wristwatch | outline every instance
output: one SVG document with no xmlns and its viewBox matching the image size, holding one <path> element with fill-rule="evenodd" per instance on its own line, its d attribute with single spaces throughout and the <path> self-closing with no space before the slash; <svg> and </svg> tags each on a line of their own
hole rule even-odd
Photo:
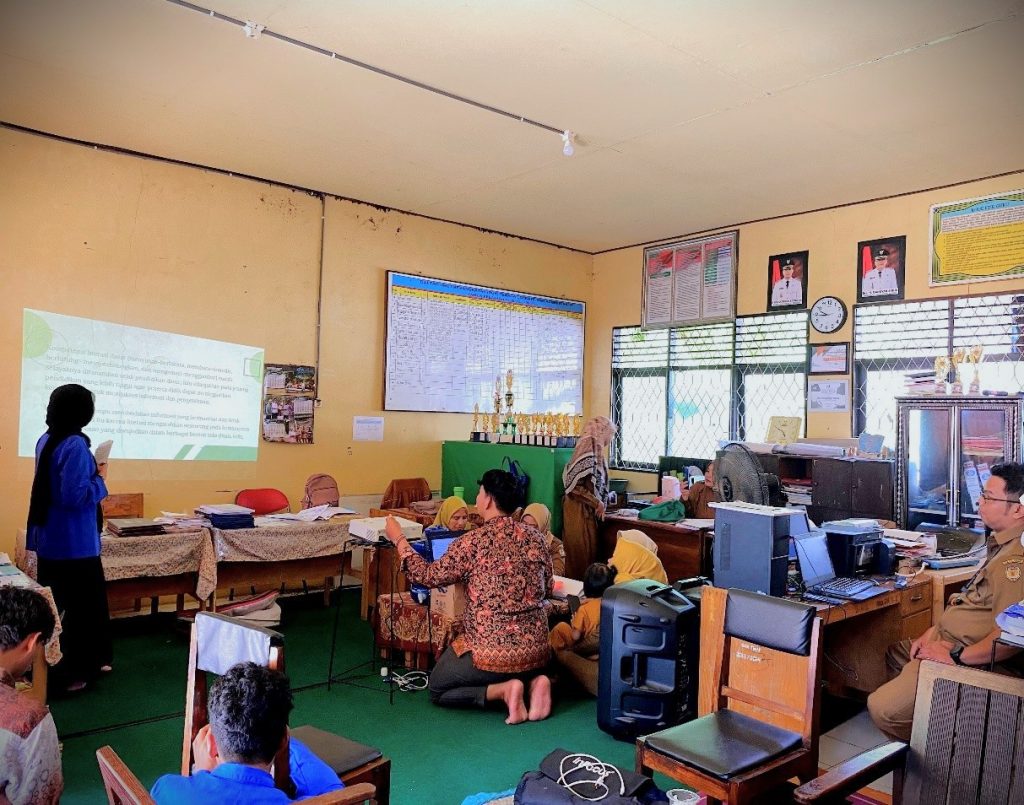
<svg viewBox="0 0 1024 805">
<path fill-rule="evenodd" d="M 965 646 L 960 645 L 950 651 L 950 656 L 954 663 L 959 666 L 966 666 L 966 663 L 962 661 L 961 656 L 964 650 Z"/>
</svg>

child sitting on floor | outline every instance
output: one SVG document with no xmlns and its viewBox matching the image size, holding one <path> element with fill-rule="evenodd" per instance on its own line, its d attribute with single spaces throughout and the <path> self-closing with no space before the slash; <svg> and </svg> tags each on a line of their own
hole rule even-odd
<svg viewBox="0 0 1024 805">
<path fill-rule="evenodd" d="M 558 651 L 593 645 L 596 654 L 599 632 L 601 599 L 605 590 L 613 584 L 617 570 L 605 563 L 593 563 L 585 571 L 583 581 L 583 590 L 585 599 L 571 619 L 571 623 L 558 623 L 551 631 L 549 637 L 553 651 Z"/>
</svg>

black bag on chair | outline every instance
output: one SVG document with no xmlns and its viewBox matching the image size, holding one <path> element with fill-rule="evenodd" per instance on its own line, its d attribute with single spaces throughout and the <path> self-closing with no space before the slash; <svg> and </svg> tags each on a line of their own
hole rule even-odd
<svg viewBox="0 0 1024 805">
<path fill-rule="evenodd" d="M 649 777 L 606 764 L 591 756 L 556 749 L 547 755 L 541 762 L 539 771 L 528 772 L 521 778 L 514 795 L 514 805 L 581 805 L 598 800 L 604 805 L 649 805 L 667 802 L 667 796 L 654 785 Z"/>
<path fill-rule="evenodd" d="M 510 473 L 514 478 L 519 499 L 517 505 L 521 507 L 525 506 L 527 502 L 527 496 L 529 484 L 529 476 L 523 469 L 520 463 L 508 456 L 504 456 L 502 463 L 502 469 Z"/>
</svg>

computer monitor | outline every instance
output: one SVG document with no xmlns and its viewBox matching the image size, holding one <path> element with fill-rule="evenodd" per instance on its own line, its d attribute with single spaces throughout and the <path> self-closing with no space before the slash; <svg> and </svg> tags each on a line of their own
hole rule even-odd
<svg viewBox="0 0 1024 805">
<path fill-rule="evenodd" d="M 822 533 L 813 533 L 794 540 L 798 557 L 801 574 L 805 585 L 809 588 L 830 581 L 836 577 L 833 564 L 829 555 L 826 535 Z"/>
</svg>

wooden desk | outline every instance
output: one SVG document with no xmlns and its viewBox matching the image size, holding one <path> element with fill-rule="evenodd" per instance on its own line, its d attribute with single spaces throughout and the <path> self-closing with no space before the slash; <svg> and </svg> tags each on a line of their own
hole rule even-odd
<svg viewBox="0 0 1024 805">
<path fill-rule="evenodd" d="M 642 520 L 608 514 L 601 524 L 599 533 L 598 560 L 603 562 L 612 556 L 619 531 L 633 529 L 643 532 L 658 545 L 658 556 L 665 568 L 669 582 L 698 575 L 711 576 L 712 566 L 711 550 L 713 535 L 713 529 L 696 529 L 680 527 L 673 524 Z"/>
<path fill-rule="evenodd" d="M 837 605 L 816 605 L 825 627 L 823 677 L 830 691 L 839 695 L 852 690 L 870 693 L 889 680 L 884 659 L 886 650 L 891 645 L 905 639 L 915 639 L 932 625 L 932 579 L 921 574 L 904 589 L 895 589 L 892 582 L 886 582 L 887 592 L 866 600 Z"/>
<path fill-rule="evenodd" d="M 974 566 L 934 570 L 930 569 L 923 571 L 921 575 L 932 579 L 932 623 L 938 623 L 946 607 L 950 595 L 959 592 L 964 585 L 976 574 L 980 567 L 980 563 Z"/>
</svg>

